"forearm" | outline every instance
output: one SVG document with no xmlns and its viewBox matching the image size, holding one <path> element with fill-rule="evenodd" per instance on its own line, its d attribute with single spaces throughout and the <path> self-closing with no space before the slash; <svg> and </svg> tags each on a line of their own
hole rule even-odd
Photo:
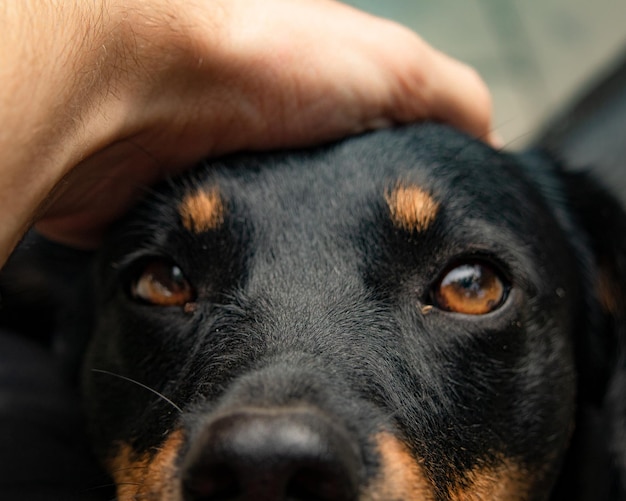
<svg viewBox="0 0 626 501">
<path fill-rule="evenodd" d="M 104 6 L 97 6 L 98 2 L 40 0 L 24 1 L 4 0 L 0 6 L 3 24 L 0 45 L 0 124 L 0 149 L 2 156 L 0 183 L 0 207 L 3 221 L 0 230 L 0 262 L 3 262 L 41 209 L 48 195 L 73 165 L 90 152 L 84 149 L 87 143 L 91 149 L 100 141 L 104 140 L 117 117 L 109 115 L 105 121 L 98 121 L 98 127 L 94 128 L 95 118 L 106 97 L 103 87 L 114 85 L 110 58 L 118 50 L 113 32 L 106 33 L 100 18 L 108 15 Z"/>
<path fill-rule="evenodd" d="M 72 171 L 89 171 L 91 156 L 112 156 L 110 147 L 150 126 L 146 111 L 174 66 L 184 58 L 174 53 L 177 42 L 189 51 L 189 40 L 177 40 L 186 36 L 185 29 L 171 14 L 169 1 L 137 2 L 117 0 L 0 0 L 0 23 L 4 24 L 0 41 L 0 124 L 0 151 L 3 159 L 0 175 L 0 208 L 3 218 L 0 234 L 0 267 L 23 234 L 46 210 L 58 192 L 64 191 L 67 177 L 103 177 L 109 173 L 96 168 L 93 173 Z M 86 185 L 85 196 L 91 195 Z"/>
</svg>

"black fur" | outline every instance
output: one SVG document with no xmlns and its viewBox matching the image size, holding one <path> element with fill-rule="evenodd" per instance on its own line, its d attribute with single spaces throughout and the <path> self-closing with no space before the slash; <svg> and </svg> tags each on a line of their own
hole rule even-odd
<svg viewBox="0 0 626 501">
<path fill-rule="evenodd" d="M 448 494 L 471 483 L 470 471 L 497 466 L 504 457 L 526 472 L 523 499 L 602 501 L 626 498 L 626 382 L 625 341 L 626 219 L 620 206 L 592 178 L 562 171 L 556 162 L 541 153 L 516 156 L 500 153 L 441 125 L 421 125 L 372 133 L 313 151 L 237 156 L 208 164 L 166 185 L 142 205 L 116 230 L 99 256 L 95 273 L 96 323 L 83 375 L 85 401 L 98 451 L 103 458 L 115 453 L 116 443 L 130 443 L 137 453 L 152 453 L 172 429 L 183 428 L 185 439 L 177 464 L 182 475 L 214 416 L 234 415 L 242 409 L 307 408 L 327 432 L 339 436 L 357 452 L 352 491 L 318 499 L 352 499 L 380 474 L 383 460 L 374 437 L 383 430 L 404 441 L 432 486 L 435 499 L 448 499 Z M 443 312 L 433 300 L 433 289 L 446 269 L 465 260 L 485 262 L 511 286 L 505 303 L 485 316 Z M 176 263 L 197 292 L 193 307 L 148 305 L 131 297 L 129 289 L 147 261 L 155 257 Z M 419 186 L 439 204 L 438 214 L 427 230 L 410 231 L 393 224 L 384 195 L 400 182 Z M 197 234 L 183 228 L 178 208 L 189 191 L 217 186 L 225 206 L 224 222 L 216 229 Z M 599 286 L 610 292 L 613 308 L 599 298 Z M 126 377 L 165 395 L 174 405 Z"/>
</svg>

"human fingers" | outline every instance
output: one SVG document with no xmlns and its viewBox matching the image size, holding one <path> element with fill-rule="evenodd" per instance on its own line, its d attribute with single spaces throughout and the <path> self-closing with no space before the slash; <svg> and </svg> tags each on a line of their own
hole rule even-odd
<svg viewBox="0 0 626 501">
<path fill-rule="evenodd" d="M 474 71 L 433 49 L 416 34 L 399 25 L 330 0 L 216 0 L 209 2 L 202 0 L 156 0 L 150 4 L 151 13 L 139 12 L 133 19 L 133 42 L 114 94 L 108 93 L 105 105 L 118 96 L 125 104 L 114 103 L 113 109 L 124 109 L 122 124 L 71 174 L 39 225 L 54 238 L 78 245 L 83 241 L 95 242 L 107 224 L 125 211 L 142 187 L 206 157 L 244 149 L 258 150 L 312 145 L 382 126 L 431 119 L 450 123 L 480 138 L 489 137 L 491 106 L 487 89 Z M 106 107 L 99 114 L 107 115 Z"/>
</svg>

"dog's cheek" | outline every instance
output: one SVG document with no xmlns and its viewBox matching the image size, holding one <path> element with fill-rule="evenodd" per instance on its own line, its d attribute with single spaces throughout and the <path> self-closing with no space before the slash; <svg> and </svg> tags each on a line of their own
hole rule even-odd
<svg viewBox="0 0 626 501">
<path fill-rule="evenodd" d="M 453 487 L 435 486 L 430 479 L 426 468 L 413 457 L 404 443 L 389 433 L 380 433 L 375 440 L 380 458 L 379 474 L 369 483 L 363 493 L 361 501 L 387 501 L 393 499 L 405 501 L 433 501 L 441 499 L 452 501 L 479 501 L 488 499 L 492 501 L 522 501 L 530 498 L 532 475 L 513 461 L 503 457 L 495 466 L 478 466 L 468 471 L 458 474 Z"/>
<path fill-rule="evenodd" d="M 387 501 L 393 499 L 400 499 L 404 501 L 435 501 L 434 491 L 422 467 L 411 455 L 406 445 L 389 433 L 380 433 L 375 439 L 376 445 L 380 459 L 379 472 L 366 488 L 362 497 L 362 501 Z"/>
<path fill-rule="evenodd" d="M 450 501 L 479 501 L 488 499 L 494 501 L 521 501 L 533 498 L 529 494 L 530 475 L 513 461 L 503 458 L 498 465 L 491 467 L 477 467 L 464 473 L 457 487 L 450 490 Z"/>
<path fill-rule="evenodd" d="M 118 443 L 116 452 L 106 461 L 106 466 L 117 486 L 117 494 L 119 501 L 127 501 L 143 499 L 166 499 L 170 501 L 176 501 L 180 499 L 180 493 L 176 460 L 184 441 L 182 432 L 178 430 L 171 433 L 155 452 L 136 452 L 129 443 Z"/>
</svg>

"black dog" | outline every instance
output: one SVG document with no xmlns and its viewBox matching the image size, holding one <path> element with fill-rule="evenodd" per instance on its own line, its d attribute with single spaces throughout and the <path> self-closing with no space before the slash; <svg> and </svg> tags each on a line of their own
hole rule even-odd
<svg viewBox="0 0 626 501">
<path fill-rule="evenodd" d="M 504 155 L 443 126 L 423 125 L 369 134 L 314 151 L 234 157 L 205 166 L 164 187 L 142 205 L 118 228 L 99 257 L 96 275 L 96 324 L 84 371 L 84 393 L 97 449 L 116 483 L 120 500 L 479 501 L 623 499 L 626 474 L 625 403 L 626 219 L 619 205 L 587 175 L 565 173 L 544 155 Z"/>
</svg>

